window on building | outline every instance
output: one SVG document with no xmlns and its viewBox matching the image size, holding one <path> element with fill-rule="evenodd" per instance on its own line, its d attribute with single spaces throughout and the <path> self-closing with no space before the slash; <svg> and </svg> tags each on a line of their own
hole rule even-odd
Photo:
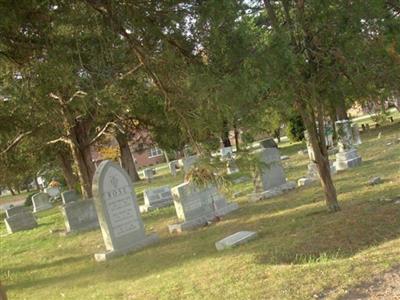
<svg viewBox="0 0 400 300">
<path fill-rule="evenodd" d="M 163 155 L 163 151 L 159 148 L 158 147 L 154 147 L 150 149 L 149 154 L 149 158 L 151 158 Z"/>
</svg>

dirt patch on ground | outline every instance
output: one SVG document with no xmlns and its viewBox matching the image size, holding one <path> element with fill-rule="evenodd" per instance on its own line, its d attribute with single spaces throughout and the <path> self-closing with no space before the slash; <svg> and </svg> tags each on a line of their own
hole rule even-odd
<svg viewBox="0 0 400 300">
<path fill-rule="evenodd" d="M 346 295 L 340 298 L 340 300 L 356 300 L 360 299 L 381 300 L 400 300 L 400 265 L 391 270 L 378 276 L 374 278 L 372 282 L 362 284 L 351 289 L 349 291 Z"/>
</svg>

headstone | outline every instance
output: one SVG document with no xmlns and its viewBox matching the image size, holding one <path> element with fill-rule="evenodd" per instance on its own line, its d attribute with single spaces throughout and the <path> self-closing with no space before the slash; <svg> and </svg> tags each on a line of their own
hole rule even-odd
<svg viewBox="0 0 400 300">
<path fill-rule="evenodd" d="M 140 206 L 140 211 L 142 212 L 146 212 L 160 208 L 168 206 L 173 204 L 173 199 L 171 191 L 171 188 L 168 186 L 163 186 L 161 187 L 149 189 L 144 190 L 143 194 L 144 196 L 144 205 Z"/>
<path fill-rule="evenodd" d="M 172 188 L 172 192 L 174 200 L 174 204 L 177 216 L 180 223 L 171 225 L 168 226 L 170 233 L 175 232 L 181 232 L 185 230 L 189 230 L 206 224 L 214 219 L 225 215 L 239 208 L 238 207 L 237 203 L 228 203 L 224 197 L 220 194 L 215 186 L 201 187 L 195 187 L 191 182 L 186 182 Z"/>
<path fill-rule="evenodd" d="M 256 179 L 256 189 L 255 193 L 251 195 L 251 201 L 257 201 L 263 199 L 269 198 L 280 194 L 284 192 L 296 188 L 296 183 L 291 181 L 287 183 L 285 176 L 283 168 L 281 163 L 279 150 L 276 148 L 262 148 L 255 151 L 254 154 L 258 156 L 260 160 L 263 164 L 261 173 Z"/>
<path fill-rule="evenodd" d="M 326 145 L 328 148 L 332 148 L 334 146 L 333 137 L 334 130 L 333 127 L 330 122 L 328 123 L 326 123 L 324 127 L 325 129 L 325 141 Z"/>
<path fill-rule="evenodd" d="M 74 202 L 79 200 L 79 197 L 76 191 L 74 190 L 69 190 L 71 191 L 66 191 L 62 193 L 61 192 L 61 197 L 63 204 L 68 204 L 66 203 Z"/>
<path fill-rule="evenodd" d="M 382 183 L 382 181 L 381 177 L 377 176 L 373 177 L 368 181 L 369 186 L 370 185 L 376 185 Z"/>
<path fill-rule="evenodd" d="M 362 144 L 362 143 L 359 130 L 358 124 L 354 123 L 351 126 L 353 137 L 353 141 L 354 145 L 358 145 Z"/>
<path fill-rule="evenodd" d="M 233 152 L 232 147 L 224 147 L 220 149 L 221 161 L 222 159 L 222 161 L 231 159 L 233 156 Z"/>
<path fill-rule="evenodd" d="M 154 169 L 152 168 L 147 168 L 143 170 L 143 173 L 145 178 L 148 182 L 152 182 L 151 181 L 155 173 Z"/>
<path fill-rule="evenodd" d="M 273 138 L 268 138 L 263 140 L 262 140 L 259 142 L 261 147 L 264 148 L 278 148 L 278 146 L 274 140 Z"/>
<path fill-rule="evenodd" d="M 25 206 L 15 206 L 5 209 L 6 217 L 10 217 L 16 215 L 16 214 L 25 213 L 31 212 L 31 209 Z"/>
<path fill-rule="evenodd" d="M 85 231 L 99 228 L 99 224 L 95 206 L 93 200 L 94 199 L 88 199 L 82 200 L 69 202 L 62 206 L 61 210 L 64 217 L 65 221 L 66 232 L 68 233 Z"/>
<path fill-rule="evenodd" d="M 251 240 L 256 238 L 257 237 L 257 233 L 256 232 L 248 231 L 239 231 L 215 243 L 216 249 L 219 251 L 226 249 L 227 249 L 246 243 Z"/>
<path fill-rule="evenodd" d="M 176 176 L 177 174 L 177 167 L 178 161 L 176 160 L 172 160 L 174 161 L 170 161 L 168 164 L 169 169 L 172 176 Z"/>
<path fill-rule="evenodd" d="M 50 209 L 52 208 L 52 206 L 50 202 L 49 203 L 50 197 L 47 193 L 45 193 L 40 192 L 32 196 L 33 212 L 34 213 Z"/>
<path fill-rule="evenodd" d="M 297 185 L 300 186 L 307 186 L 311 184 L 317 180 L 316 178 L 304 177 L 300 178 L 297 182 Z"/>
<path fill-rule="evenodd" d="M 55 187 L 48 187 L 44 189 L 44 193 L 47 193 L 51 198 L 55 199 L 59 197 L 60 196 L 60 192 L 59 188 Z"/>
<path fill-rule="evenodd" d="M 159 240 L 156 234 L 146 236 L 138 205 L 137 204 L 136 195 L 133 188 L 133 184 L 128 174 L 117 164 L 107 159 L 101 163 L 96 170 L 93 180 L 93 192 L 95 205 L 103 237 L 106 249 L 105 253 L 94 254 L 97 261 L 103 261 L 113 257 L 125 254 L 129 252 L 137 250 L 149 245 L 155 243 Z"/>
<path fill-rule="evenodd" d="M 343 170 L 357 166 L 361 164 L 361 159 L 353 145 L 353 134 L 350 121 L 348 120 L 336 121 L 336 126 L 338 138 L 339 151 L 336 155 L 336 160 L 335 165 L 337 170 Z"/>
<path fill-rule="evenodd" d="M 238 173 L 239 171 L 239 170 L 235 161 L 232 157 L 231 159 L 227 160 L 226 165 L 227 169 L 227 173 L 228 175 Z"/>
<path fill-rule="evenodd" d="M 6 218 L 4 220 L 6 227 L 8 233 L 11 234 L 19 231 L 28 230 L 37 227 L 37 223 L 35 218 L 32 212 L 22 212 L 17 214 L 16 214 Z"/>
<path fill-rule="evenodd" d="M 196 163 L 197 163 L 198 159 L 199 159 L 197 155 L 193 155 L 185 158 L 183 158 L 178 161 L 180 166 L 182 167 L 184 172 L 187 173 L 189 172 L 191 168 L 193 168 Z"/>
</svg>

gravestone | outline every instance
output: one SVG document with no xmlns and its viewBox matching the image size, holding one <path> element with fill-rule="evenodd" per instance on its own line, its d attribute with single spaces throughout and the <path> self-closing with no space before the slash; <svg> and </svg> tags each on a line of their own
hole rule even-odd
<svg viewBox="0 0 400 300">
<path fill-rule="evenodd" d="M 59 197 L 60 197 L 60 192 L 59 188 L 55 187 L 48 187 L 44 189 L 44 193 L 48 194 L 51 198 L 56 199 Z"/>
<path fill-rule="evenodd" d="M 93 200 L 94 199 L 88 199 L 82 200 L 69 202 L 62 206 L 61 210 L 64 217 L 66 230 L 67 233 L 80 232 L 99 228 L 99 224 L 95 206 Z"/>
<path fill-rule="evenodd" d="M 35 218 L 32 212 L 28 211 L 30 212 L 24 212 L 18 213 L 4 219 L 7 231 L 10 234 L 20 231 L 27 230 L 37 227 L 37 223 Z"/>
<path fill-rule="evenodd" d="M 274 140 L 273 138 L 268 138 L 263 140 L 262 140 L 259 142 L 261 147 L 264 148 L 278 148 L 278 146 Z"/>
<path fill-rule="evenodd" d="M 362 143 L 359 130 L 358 124 L 354 123 L 352 124 L 351 125 L 352 133 L 353 137 L 353 141 L 354 145 L 358 145 L 362 144 Z"/>
<path fill-rule="evenodd" d="M 177 167 L 178 161 L 176 160 L 172 160 L 174 161 L 170 161 L 168 164 L 168 168 L 169 166 L 170 173 L 172 176 L 176 176 L 177 174 Z"/>
<path fill-rule="evenodd" d="M 256 238 L 257 237 L 257 233 L 256 232 L 248 231 L 239 231 L 215 243 L 216 249 L 219 251 L 226 249 L 227 249 L 246 243 L 251 240 Z"/>
<path fill-rule="evenodd" d="M 329 121 L 328 123 L 326 123 L 324 127 L 325 131 L 325 142 L 327 147 L 330 148 L 334 147 L 333 136 L 334 131 L 333 127 Z"/>
<path fill-rule="evenodd" d="M 251 194 L 251 201 L 256 201 L 272 197 L 283 193 L 296 187 L 295 183 L 291 181 L 286 181 L 284 171 L 281 163 L 279 150 L 276 148 L 262 148 L 257 150 L 252 154 L 256 155 L 263 164 L 261 167 L 261 173 L 256 178 L 256 188 L 255 193 Z"/>
<path fill-rule="evenodd" d="M 201 187 L 197 187 L 189 182 L 185 182 L 171 189 L 174 200 L 174 204 L 177 216 L 180 223 L 168 225 L 170 233 L 177 232 L 181 232 L 185 230 L 189 230 L 206 224 L 214 219 L 225 215 L 239 208 L 237 203 L 228 203 L 224 197 L 220 194 L 215 186 Z"/>
<path fill-rule="evenodd" d="M 50 209 L 52 208 L 52 206 L 50 202 L 49 203 L 50 197 L 47 193 L 45 193 L 40 192 L 32 196 L 33 212 L 34 213 Z"/>
<path fill-rule="evenodd" d="M 343 170 L 357 166 L 361 164 L 361 158 L 354 147 L 353 143 L 353 134 L 351 126 L 351 122 L 348 120 L 336 121 L 336 126 L 338 138 L 339 151 L 336 155 L 336 160 L 335 165 L 337 170 Z"/>
<path fill-rule="evenodd" d="M 148 182 L 151 182 L 152 179 L 155 173 L 155 172 L 154 168 L 147 168 L 143 170 L 143 172 L 145 179 L 147 179 Z"/>
<path fill-rule="evenodd" d="M 220 149 L 220 153 L 221 159 L 222 161 L 231 159 L 233 156 L 233 152 L 232 147 L 224 147 Z"/>
<path fill-rule="evenodd" d="M 146 235 L 145 232 L 132 182 L 128 174 L 117 164 L 107 159 L 101 163 L 96 170 L 93 180 L 93 192 L 95 205 L 106 249 L 105 253 L 94 254 L 97 261 L 104 261 L 115 256 L 123 255 L 129 252 L 138 250 L 149 245 L 156 243 L 159 239 L 156 234 Z"/>
<path fill-rule="evenodd" d="M 237 166 L 236 161 L 232 158 L 230 159 L 228 159 L 226 163 L 227 171 L 227 173 L 228 175 L 238 173 L 239 171 L 238 167 Z"/>
<path fill-rule="evenodd" d="M 6 217 L 10 217 L 17 214 L 22 213 L 26 213 L 31 212 L 31 209 L 25 206 L 16 206 L 8 208 L 5 210 L 6 216 Z"/>
<path fill-rule="evenodd" d="M 171 188 L 168 186 L 163 186 L 161 187 L 149 189 L 144 190 L 143 194 L 144 196 L 144 205 L 140 206 L 140 211 L 142 212 L 146 212 L 167 206 L 172 205 L 173 203 L 173 199 L 171 191 Z"/>
<path fill-rule="evenodd" d="M 68 190 L 70 191 L 66 191 L 62 193 L 61 192 L 61 197 L 63 204 L 66 204 L 72 202 L 78 201 L 80 198 L 75 190 Z"/>
<path fill-rule="evenodd" d="M 194 167 L 198 160 L 199 159 L 197 155 L 193 155 L 185 158 L 183 158 L 178 161 L 180 166 L 182 167 L 184 172 L 187 173 L 191 170 L 190 169 Z"/>
</svg>

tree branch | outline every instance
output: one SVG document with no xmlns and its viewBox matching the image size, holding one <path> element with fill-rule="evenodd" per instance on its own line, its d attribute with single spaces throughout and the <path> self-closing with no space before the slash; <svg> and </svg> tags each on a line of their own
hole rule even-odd
<svg viewBox="0 0 400 300">
<path fill-rule="evenodd" d="M 20 134 L 14 138 L 14 140 L 10 143 L 9 144 L 5 149 L 0 152 L 0 155 L 2 155 L 6 153 L 19 144 L 22 140 L 24 138 L 29 135 L 34 131 L 31 130 Z"/>
<path fill-rule="evenodd" d="M 125 133 L 124 132 L 117 123 L 113 122 L 107 122 L 104 126 L 98 133 L 86 146 L 89 146 L 96 142 L 102 135 L 106 133 L 107 129 L 111 126 L 113 126 L 118 129 L 121 133 Z"/>
<path fill-rule="evenodd" d="M 59 142 L 63 142 L 69 145 L 72 143 L 70 139 L 65 137 L 62 137 L 58 138 L 54 140 L 49 141 L 45 144 L 51 145 L 49 144 L 54 144 Z"/>
</svg>

